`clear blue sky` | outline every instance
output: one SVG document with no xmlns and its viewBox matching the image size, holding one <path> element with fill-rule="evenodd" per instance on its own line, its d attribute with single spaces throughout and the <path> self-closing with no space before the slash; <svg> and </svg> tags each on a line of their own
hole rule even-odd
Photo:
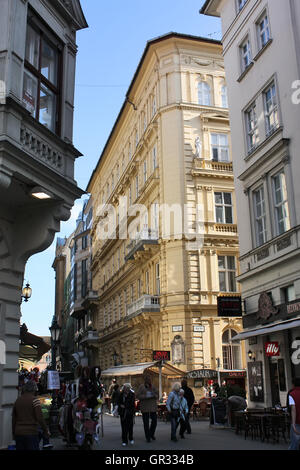
<svg viewBox="0 0 300 470">
<path fill-rule="evenodd" d="M 84 156 L 76 160 L 75 177 L 80 187 L 85 190 L 90 177 L 117 117 L 134 74 L 148 40 L 172 31 L 181 33 L 221 39 L 221 25 L 219 20 L 198 14 L 204 0 L 142 0 L 80 0 L 89 26 L 88 29 L 80 31 L 77 36 L 78 51 L 77 60 L 75 98 L 74 144 Z M 35 255 L 28 261 L 25 273 L 25 280 L 30 282 L 33 292 L 30 301 L 21 305 L 22 317 L 21 322 L 26 324 L 30 332 L 39 335 L 48 335 L 52 317 L 54 313 L 55 283 L 54 271 L 52 267 L 55 253 L 56 236 L 53 244 L 45 252 Z M 61 237 L 68 236 L 74 230 L 76 219 L 83 201 L 76 201 L 70 221 L 61 224 L 61 231 L 57 236 Z"/>
</svg>

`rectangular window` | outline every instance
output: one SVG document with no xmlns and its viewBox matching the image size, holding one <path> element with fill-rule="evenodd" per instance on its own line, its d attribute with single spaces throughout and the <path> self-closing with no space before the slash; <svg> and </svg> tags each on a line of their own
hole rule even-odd
<svg viewBox="0 0 300 470">
<path fill-rule="evenodd" d="M 144 160 L 143 168 L 144 182 L 145 184 L 147 180 L 147 160 Z"/>
<path fill-rule="evenodd" d="M 239 13 L 243 8 L 247 1 L 248 0 L 237 0 L 237 9 Z"/>
<path fill-rule="evenodd" d="M 149 271 L 146 271 L 145 276 L 145 292 L 148 296 L 150 293 L 150 282 Z"/>
<path fill-rule="evenodd" d="M 131 284 L 130 289 L 130 293 L 131 303 L 135 302 L 134 301 L 134 286 L 135 285 Z"/>
<path fill-rule="evenodd" d="M 266 132 L 267 136 L 271 134 L 278 128 L 279 124 L 278 108 L 276 88 L 274 82 L 265 90 L 264 94 L 265 116 L 266 128 Z"/>
<path fill-rule="evenodd" d="M 281 289 L 282 304 L 283 303 L 287 303 L 296 300 L 295 289 L 294 285 L 290 285 Z"/>
<path fill-rule="evenodd" d="M 142 294 L 142 283 L 141 279 L 138 279 L 137 284 L 137 298 L 140 298 Z"/>
<path fill-rule="evenodd" d="M 211 136 L 211 151 L 212 159 L 213 161 L 224 162 L 228 162 L 229 160 L 229 154 L 228 135 L 226 134 L 218 134 L 212 133 Z"/>
<path fill-rule="evenodd" d="M 276 234 L 279 235 L 289 230 L 290 228 L 289 214 L 288 201 L 285 176 L 283 171 L 272 178 L 273 192 L 273 197 L 275 210 L 275 214 Z"/>
<path fill-rule="evenodd" d="M 218 256 L 218 261 L 219 283 L 219 288 L 220 292 L 237 292 L 235 276 L 236 278 L 236 261 L 234 256 Z"/>
<path fill-rule="evenodd" d="M 259 138 L 258 123 L 256 111 L 256 103 L 253 103 L 248 109 L 245 113 L 246 125 L 247 138 L 247 142 L 248 152 L 250 152 L 254 149 L 255 149 L 259 142 Z"/>
<path fill-rule="evenodd" d="M 157 167 L 157 156 L 156 147 L 154 147 L 152 152 L 153 164 L 153 172 Z"/>
<path fill-rule="evenodd" d="M 121 307 L 122 303 L 121 294 L 119 294 L 118 297 L 118 318 L 120 321 L 122 314 Z"/>
<path fill-rule="evenodd" d="M 156 282 L 156 295 L 160 295 L 160 266 L 158 262 L 155 266 Z"/>
<path fill-rule="evenodd" d="M 74 288 L 73 295 L 74 302 L 77 298 L 77 263 L 75 263 L 73 269 L 73 290 Z"/>
<path fill-rule="evenodd" d="M 264 189 L 262 185 L 258 190 L 254 191 L 253 195 L 253 199 L 255 216 L 255 221 L 256 241 L 258 247 L 263 244 L 267 241 L 266 222 L 265 202 L 264 197 Z"/>
<path fill-rule="evenodd" d="M 137 174 L 135 179 L 136 193 L 136 198 L 138 198 L 139 194 L 139 178 Z"/>
<path fill-rule="evenodd" d="M 259 48 L 262 49 L 267 43 L 270 39 L 270 33 L 269 20 L 268 16 L 265 12 L 259 21 L 258 20 L 257 26 L 258 36 Z"/>
<path fill-rule="evenodd" d="M 241 44 L 240 48 L 241 60 L 241 64 L 242 72 L 243 72 L 248 68 L 252 61 L 251 51 L 250 42 L 249 38 L 247 37 L 245 41 Z"/>
<path fill-rule="evenodd" d="M 82 250 L 85 250 L 87 248 L 88 242 L 88 236 L 86 235 L 82 237 Z"/>
<path fill-rule="evenodd" d="M 215 213 L 216 221 L 217 223 L 232 224 L 233 222 L 233 213 L 232 198 L 232 194 L 230 193 L 220 192 L 216 192 L 214 193 L 215 197 Z"/>
<path fill-rule="evenodd" d="M 24 77 L 23 80 L 23 103 L 26 108 L 32 115 L 35 118 L 51 131 L 59 134 L 60 106 L 60 98 L 59 79 L 61 67 L 61 53 L 58 47 L 51 42 L 50 35 L 50 31 L 48 34 L 35 25 L 27 24 L 27 30 L 25 48 Z M 56 45 L 58 40 L 55 40 Z"/>
</svg>

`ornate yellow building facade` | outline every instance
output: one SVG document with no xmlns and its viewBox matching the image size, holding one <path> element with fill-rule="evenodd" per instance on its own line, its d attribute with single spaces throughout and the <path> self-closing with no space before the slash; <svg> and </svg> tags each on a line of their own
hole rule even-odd
<svg viewBox="0 0 300 470">
<path fill-rule="evenodd" d="M 92 264 L 93 288 L 98 291 L 99 299 L 92 321 L 99 332 L 99 360 L 102 370 L 118 364 L 130 364 L 152 361 L 152 350 L 167 350 L 171 352 L 171 363 L 183 371 L 210 369 L 237 370 L 243 369 L 245 362 L 244 352 L 239 344 L 232 346 L 230 338 L 242 330 L 241 318 L 236 316 L 217 316 L 217 299 L 219 295 L 239 296 L 239 288 L 234 278 L 238 273 L 238 245 L 227 96 L 221 44 L 217 41 L 175 33 L 171 33 L 148 42 L 130 86 L 124 103 L 87 188 L 93 199 L 94 217 L 92 232 L 93 260 Z"/>
</svg>

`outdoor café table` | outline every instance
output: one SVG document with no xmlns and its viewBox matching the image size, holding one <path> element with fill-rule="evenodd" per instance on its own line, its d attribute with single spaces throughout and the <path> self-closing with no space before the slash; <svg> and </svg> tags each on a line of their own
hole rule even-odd
<svg viewBox="0 0 300 470">
<path fill-rule="evenodd" d="M 271 418 L 274 420 L 278 419 L 278 425 L 280 416 L 275 414 L 269 413 L 251 413 L 251 416 L 256 418 L 260 420 L 261 424 L 261 439 L 263 443 L 266 437 L 266 422 L 267 418 Z"/>
</svg>

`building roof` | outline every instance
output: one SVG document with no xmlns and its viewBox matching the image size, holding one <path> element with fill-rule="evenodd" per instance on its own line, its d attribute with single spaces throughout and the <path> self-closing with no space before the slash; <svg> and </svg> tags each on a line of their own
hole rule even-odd
<svg viewBox="0 0 300 470">
<path fill-rule="evenodd" d="M 206 0 L 205 2 L 199 11 L 200 14 L 204 14 L 212 16 L 219 16 L 219 15 L 214 8 L 213 10 L 213 8 L 217 6 L 216 3 L 218 4 L 220 2 L 217 0 Z M 212 7 L 212 10 L 211 8 Z"/>
<path fill-rule="evenodd" d="M 119 113 L 112 129 L 104 147 L 100 156 L 97 164 L 91 176 L 86 189 L 87 192 L 95 174 L 96 174 L 98 168 L 102 157 L 103 156 L 112 136 L 121 117 L 125 109 L 127 102 L 130 102 L 130 93 L 137 78 L 145 59 L 150 47 L 154 44 L 173 38 L 191 40 L 204 43 L 208 43 L 218 45 L 222 45 L 221 41 L 205 37 L 189 35 L 187 34 L 173 32 L 169 32 L 164 35 L 148 40 L 142 56 L 136 70 L 125 97 L 125 100 Z"/>
</svg>

